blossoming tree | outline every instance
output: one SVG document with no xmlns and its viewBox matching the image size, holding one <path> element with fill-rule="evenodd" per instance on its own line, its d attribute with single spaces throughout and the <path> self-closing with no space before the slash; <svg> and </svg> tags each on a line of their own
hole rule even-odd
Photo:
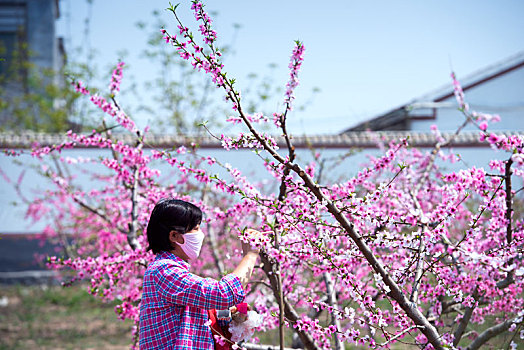
<svg viewBox="0 0 524 350">
<path fill-rule="evenodd" d="M 168 196 L 190 200 L 203 208 L 208 235 L 207 248 L 192 268 L 204 274 L 217 277 L 232 267 L 239 248 L 230 238 L 237 236 L 262 248 L 260 269 L 249 289 L 248 301 L 266 319 L 260 331 L 279 328 L 280 348 L 284 348 L 284 328 L 294 332 L 293 344 L 308 349 L 343 349 L 351 343 L 374 348 L 390 348 L 395 342 L 430 349 L 457 348 L 476 349 L 500 335 L 506 335 L 513 346 L 523 337 L 524 283 L 523 246 L 524 232 L 521 214 L 516 210 L 518 189 L 513 188 L 524 176 L 524 140 L 521 136 L 501 137 L 489 132 L 489 123 L 494 117 L 471 111 L 458 82 L 453 75 L 454 90 L 465 122 L 455 135 L 468 123 L 478 126 L 480 140 L 507 154 L 506 160 L 491 161 L 489 170 L 474 167 L 456 172 L 443 172 L 435 160 L 452 161 L 454 156 L 444 148 L 454 140 L 441 138 L 430 153 L 409 147 L 409 139 L 387 144 L 383 155 L 374 159 L 355 176 L 337 182 L 319 178 L 320 160 L 300 165 L 286 121 L 293 108 L 294 94 L 305 46 L 297 41 L 290 61 L 290 77 L 284 97 L 283 111 L 268 116 L 244 112 L 240 93 L 222 65 L 211 20 L 200 1 L 196 0 L 191 3 L 200 33 L 194 34 L 178 19 L 176 7 L 169 7 L 179 24 L 176 35 L 162 29 L 165 41 L 196 69 L 208 74 L 230 103 L 234 113 L 227 122 L 243 125 L 246 131 L 234 137 L 217 135 L 226 150 L 252 149 L 266 168 L 268 176 L 278 183 L 278 191 L 273 193 L 246 177 L 237 169 L 221 164 L 219 159 L 202 156 L 195 144 L 171 150 L 149 149 L 147 129 L 140 130 L 116 101 L 124 64 L 120 62 L 113 74 L 109 99 L 92 93 L 80 82 L 74 82 L 77 91 L 84 95 L 120 126 L 136 137 L 134 145 L 113 141 L 110 127 L 105 126 L 86 136 L 68 132 L 68 141 L 52 147 L 35 147 L 30 155 L 41 160 L 79 145 L 108 150 L 107 155 L 96 159 L 59 158 L 58 166 L 43 169 L 56 187 L 32 203 L 28 213 L 37 220 L 47 211 L 52 210 L 56 217 L 56 225 L 46 227 L 44 235 L 65 240 L 74 236 L 74 244 L 67 244 L 67 258 L 50 257 L 49 263 L 52 268 L 73 270 L 72 281 L 81 279 L 89 281 L 91 293 L 107 300 L 120 299 L 116 311 L 119 317 L 138 320 L 142 273 L 151 259 L 144 233 L 149 214 L 158 199 Z M 95 189 L 81 190 L 60 164 L 80 162 L 102 164 L 108 171 L 92 174 L 99 186 Z M 280 149 L 275 138 L 259 130 L 262 123 L 271 125 L 282 136 L 284 148 Z M 176 181 L 165 184 L 158 163 L 176 171 Z M 239 228 L 256 226 L 266 233 L 262 237 L 252 238 Z M 209 165 L 222 167 L 229 176 L 217 176 L 207 169 Z M 240 344 L 247 348 L 262 348 L 254 344 Z"/>
</svg>

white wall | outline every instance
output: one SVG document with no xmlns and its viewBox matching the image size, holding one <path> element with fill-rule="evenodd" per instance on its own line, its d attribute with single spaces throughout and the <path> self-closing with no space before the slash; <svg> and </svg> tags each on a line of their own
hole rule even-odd
<svg viewBox="0 0 524 350">
<path fill-rule="evenodd" d="M 0 188 L 0 234 L 7 233 L 29 233 L 41 231 L 48 221 L 44 221 L 34 224 L 25 218 L 25 208 L 12 184 L 2 181 Z M 30 200 L 45 190 L 54 188 L 48 180 L 39 175 L 35 170 L 40 164 L 28 156 L 13 158 L 0 154 L 0 168 L 15 184 L 21 173 L 25 173 L 21 186 L 23 195 Z M 200 154 L 214 157 L 224 163 L 228 163 L 237 168 L 252 181 L 267 181 L 266 190 L 276 194 L 277 184 L 269 185 L 272 180 L 263 166 L 263 161 L 250 151 L 246 150 L 238 151 L 229 151 L 210 149 L 200 150 Z M 355 175 L 363 168 L 363 164 L 367 162 L 369 155 L 379 156 L 383 153 L 378 149 L 367 149 L 363 150 L 354 150 L 354 154 L 340 162 L 328 162 L 323 174 L 322 183 L 347 180 Z M 462 161 L 454 164 L 441 164 L 445 169 L 452 171 L 471 166 L 487 168 L 490 159 L 504 159 L 508 157 L 505 153 L 496 152 L 488 148 L 475 149 L 469 148 L 459 148 L 452 151 L 461 155 Z M 86 190 L 100 187 L 101 183 L 91 179 L 90 172 L 100 173 L 109 171 L 100 164 L 84 164 L 78 167 L 72 166 L 71 170 L 77 177 L 77 182 Z M 85 149 L 81 150 L 64 150 L 61 155 L 65 157 L 77 157 L 94 158 L 111 156 L 107 150 Z M 164 165 L 157 166 L 162 172 L 162 183 L 176 182 L 179 172 Z M 351 149 L 328 149 L 319 151 L 323 158 L 329 158 L 333 160 L 347 153 Z M 303 165 L 312 161 L 313 157 L 310 151 L 299 148 L 297 161 Z M 212 173 L 216 173 L 227 180 L 227 172 L 215 165 L 210 169 Z"/>
</svg>

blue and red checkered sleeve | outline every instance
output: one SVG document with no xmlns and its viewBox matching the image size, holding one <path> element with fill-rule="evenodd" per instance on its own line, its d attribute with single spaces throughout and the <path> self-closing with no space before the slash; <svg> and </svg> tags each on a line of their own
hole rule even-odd
<svg viewBox="0 0 524 350">
<path fill-rule="evenodd" d="M 156 287 L 161 297 L 171 303 L 179 305 L 190 306 L 208 310 L 211 309 L 226 309 L 242 302 L 245 297 L 245 293 L 241 284 L 239 277 L 233 274 L 228 274 L 219 281 L 209 278 L 203 278 L 191 273 L 185 269 L 174 265 L 166 265 L 159 269 L 155 279 Z"/>
</svg>

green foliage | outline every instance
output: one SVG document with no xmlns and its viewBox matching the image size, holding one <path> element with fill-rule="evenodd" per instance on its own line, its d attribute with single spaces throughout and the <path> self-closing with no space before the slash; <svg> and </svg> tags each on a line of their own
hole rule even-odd
<svg viewBox="0 0 524 350">
<path fill-rule="evenodd" d="M 7 53 L 5 46 L 3 50 L 7 60 L 3 64 L 0 80 L 0 131 L 18 131 L 29 130 L 43 132 L 56 132 L 65 131 L 72 128 L 78 131 L 83 125 L 73 118 L 74 105 L 79 96 L 69 85 L 64 78 L 64 71 L 56 72 L 51 69 L 39 67 L 32 60 L 33 54 L 29 50 L 26 43 L 20 41 L 11 52 Z"/>
</svg>

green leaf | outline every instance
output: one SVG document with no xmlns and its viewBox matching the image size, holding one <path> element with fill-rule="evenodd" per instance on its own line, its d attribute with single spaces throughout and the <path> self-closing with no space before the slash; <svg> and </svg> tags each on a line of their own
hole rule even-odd
<svg viewBox="0 0 524 350">
<path fill-rule="evenodd" d="M 168 10 L 172 12 L 173 12 L 174 15 L 177 8 L 180 4 L 180 3 L 177 4 L 173 6 L 171 2 L 169 2 L 169 7 L 165 10 Z"/>
</svg>

